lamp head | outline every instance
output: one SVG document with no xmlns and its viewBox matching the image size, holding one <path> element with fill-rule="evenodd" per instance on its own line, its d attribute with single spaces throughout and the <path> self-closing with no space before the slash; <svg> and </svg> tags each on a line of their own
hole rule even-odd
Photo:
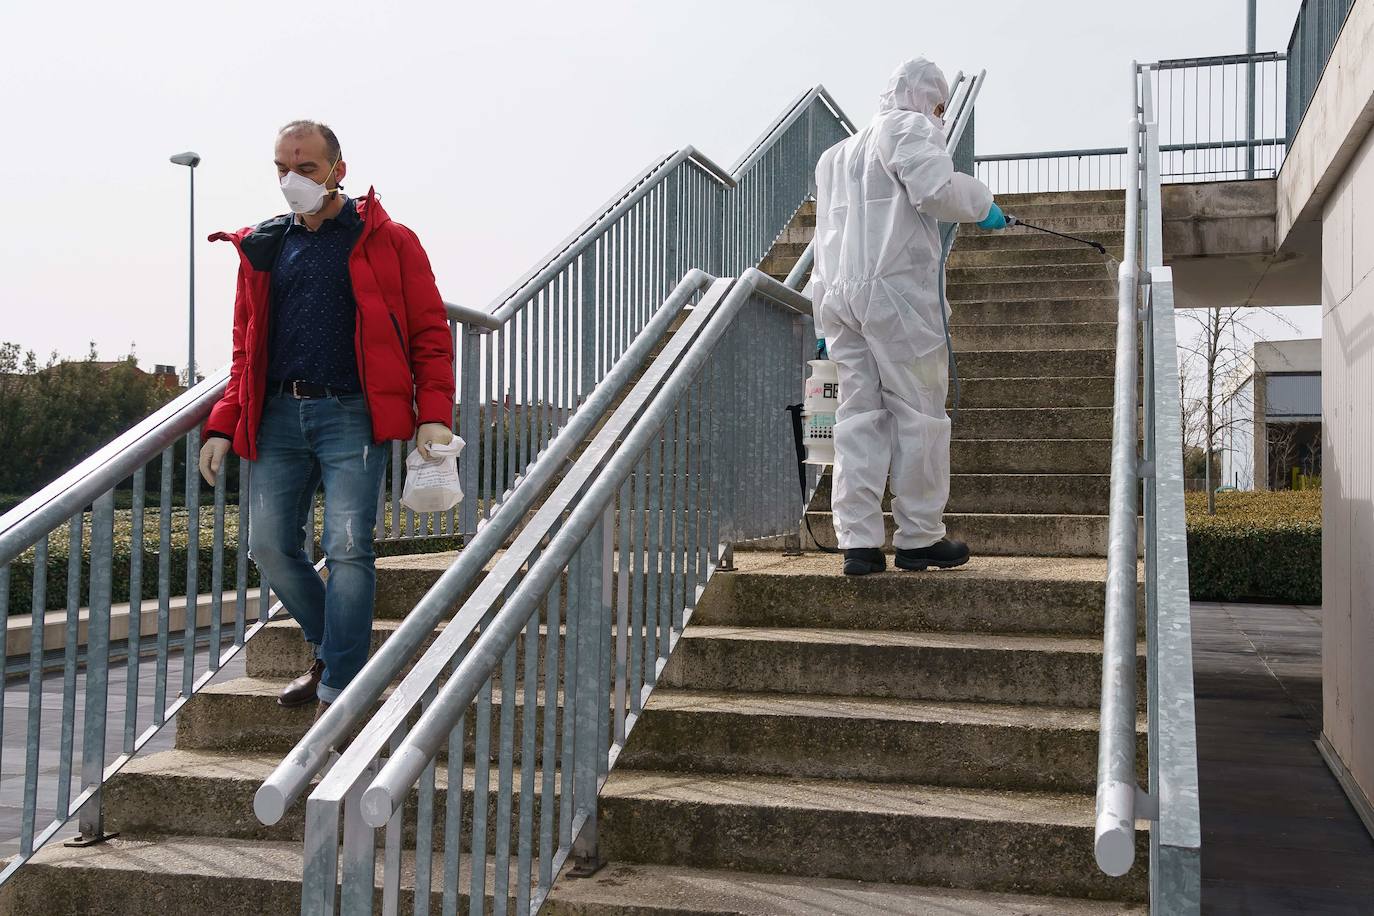
<svg viewBox="0 0 1374 916">
<path fill-rule="evenodd" d="M 175 164 L 195 168 L 201 161 L 200 155 L 191 151 L 187 151 L 171 156 L 170 161 Z"/>
</svg>

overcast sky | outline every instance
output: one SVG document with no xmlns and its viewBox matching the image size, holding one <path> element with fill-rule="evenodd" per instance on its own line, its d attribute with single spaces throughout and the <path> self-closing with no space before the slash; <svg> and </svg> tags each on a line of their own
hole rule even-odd
<svg viewBox="0 0 1374 916">
<path fill-rule="evenodd" d="M 1244 0 L 1160 0 L 1132 4 L 1067 0 L 956 2 L 824 0 L 732 0 L 728 2 L 384 2 L 172 4 L 139 0 L 132 4 L 6 2 L 0 16 L 0 86 L 6 142 L 0 148 L 8 212 L 0 228 L 0 337 L 39 351 L 79 356 L 93 339 L 105 356 L 124 354 L 133 343 L 141 363 L 186 364 L 187 173 L 166 159 L 190 148 L 205 158 L 197 172 L 198 360 L 204 371 L 228 360 L 235 255 L 229 245 L 205 243 L 208 232 L 254 223 L 284 210 L 271 157 L 276 127 L 299 116 L 325 120 L 340 134 L 353 194 L 375 184 L 390 214 L 420 234 L 446 299 L 482 307 L 648 162 L 690 142 L 727 167 L 796 93 L 822 82 L 856 123 L 870 118 L 889 72 L 902 59 L 924 52 L 949 70 L 988 68 L 989 80 L 979 103 L 977 149 L 983 153 L 1123 144 L 1130 61 L 1238 52 L 1244 50 Z M 1259 50 L 1285 49 L 1299 0 L 1259 0 Z M 1303 313 L 1301 334 L 1283 330 L 1275 336 L 1314 335 L 1320 324 Z"/>
</svg>

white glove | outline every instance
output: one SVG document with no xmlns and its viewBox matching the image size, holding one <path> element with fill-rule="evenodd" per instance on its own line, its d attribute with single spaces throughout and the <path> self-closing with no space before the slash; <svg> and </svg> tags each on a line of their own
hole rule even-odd
<svg viewBox="0 0 1374 916">
<path fill-rule="evenodd" d="M 230 440 L 217 436 L 212 436 L 205 441 L 201 449 L 199 457 L 199 469 L 202 476 L 211 486 L 215 485 L 217 477 L 226 456 L 230 450 L 231 445 Z"/>
<path fill-rule="evenodd" d="M 420 425 L 416 435 L 416 449 L 426 461 L 430 460 L 434 457 L 429 449 L 431 445 L 447 445 L 453 440 L 454 435 L 447 425 L 439 423 L 425 423 Z"/>
</svg>

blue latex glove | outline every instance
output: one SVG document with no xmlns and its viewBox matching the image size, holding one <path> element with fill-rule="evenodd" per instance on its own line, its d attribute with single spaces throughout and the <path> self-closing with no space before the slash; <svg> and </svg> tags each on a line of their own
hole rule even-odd
<svg viewBox="0 0 1374 916">
<path fill-rule="evenodd" d="M 815 359 L 820 360 L 824 360 L 828 359 L 828 355 L 826 343 L 824 338 L 818 338 L 816 344 Z"/>
<path fill-rule="evenodd" d="M 991 205 L 988 215 L 981 221 L 977 223 L 979 228 L 997 230 L 1006 228 L 1007 224 L 1004 214 L 1000 207 L 994 201 Z"/>
</svg>

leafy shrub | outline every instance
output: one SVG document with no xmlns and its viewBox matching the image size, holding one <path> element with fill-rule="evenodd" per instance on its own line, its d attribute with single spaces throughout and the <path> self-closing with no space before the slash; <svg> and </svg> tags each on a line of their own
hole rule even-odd
<svg viewBox="0 0 1374 916">
<path fill-rule="evenodd" d="M 1216 494 L 1216 515 L 1207 515 L 1205 493 L 1186 493 L 1190 591 L 1194 600 L 1232 601 L 1245 599 L 1298 604 L 1320 604 L 1322 565 L 1321 554 L 1322 519 L 1320 491 L 1279 491 L 1271 492 L 1225 492 Z"/>
</svg>

